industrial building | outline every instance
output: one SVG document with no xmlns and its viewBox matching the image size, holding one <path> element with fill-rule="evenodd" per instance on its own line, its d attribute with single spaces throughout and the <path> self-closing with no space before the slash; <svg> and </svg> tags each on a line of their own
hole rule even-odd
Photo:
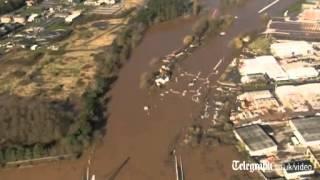
<svg viewBox="0 0 320 180">
<path fill-rule="evenodd" d="M 278 118 L 277 114 L 281 114 L 282 110 L 283 110 L 280 106 L 278 102 L 275 98 L 271 93 L 271 92 L 267 90 L 264 90 L 260 91 L 256 91 L 246 92 L 238 96 L 237 99 L 240 105 L 238 109 L 240 112 L 233 114 L 230 118 L 231 121 L 235 124 L 246 123 L 246 121 L 252 121 L 257 120 L 261 118 L 265 120 L 266 121 L 270 120 L 274 120 Z"/>
<path fill-rule="evenodd" d="M 294 119 L 289 121 L 289 124 L 292 129 L 294 134 L 297 138 L 300 143 L 305 146 L 315 146 L 320 145 L 320 118 L 318 117 L 309 117 L 311 118 L 298 119 Z"/>
<path fill-rule="evenodd" d="M 319 73 L 315 68 L 310 65 L 304 64 L 305 63 L 296 62 L 298 63 L 283 64 L 281 65 L 283 69 L 284 69 L 287 74 L 289 79 L 292 80 L 301 80 L 314 78 L 318 77 Z"/>
<path fill-rule="evenodd" d="M 282 39 L 301 40 L 319 40 L 320 38 L 320 24 L 316 22 L 293 21 L 286 21 L 283 19 L 274 19 L 269 22 L 266 32 L 265 30 L 266 35 L 267 34 L 271 34 L 276 38 Z"/>
<path fill-rule="evenodd" d="M 275 92 L 276 95 L 279 100 L 285 109 L 286 109 L 293 112 L 307 112 L 313 110 L 320 110 L 320 83 L 309 83 L 311 84 L 297 85 L 299 86 L 289 85 L 276 87 Z"/>
<path fill-rule="evenodd" d="M 311 8 L 313 9 L 306 9 L 301 12 L 298 17 L 300 21 L 301 21 L 315 22 L 313 21 L 318 22 L 320 21 L 320 9 L 315 9 Z"/>
<path fill-rule="evenodd" d="M 242 59 L 240 63 L 239 71 L 241 75 L 242 76 L 246 76 L 256 74 L 267 74 L 269 78 L 273 79 L 277 81 L 286 80 L 288 80 L 288 77 L 286 73 L 273 56 L 260 56 L 253 59 Z"/>
<path fill-rule="evenodd" d="M 245 148 L 249 153 L 250 156 L 255 156 L 272 155 L 276 153 L 277 151 L 277 146 L 273 139 L 267 135 L 267 133 L 263 130 L 261 126 L 254 124 L 256 125 L 251 125 L 237 128 L 233 131 L 237 139 L 243 144 Z"/>
<path fill-rule="evenodd" d="M 275 57 L 282 58 L 288 58 L 296 56 L 303 56 L 312 55 L 313 53 L 313 49 L 312 44 L 305 41 L 286 41 L 284 42 L 280 42 L 271 44 L 270 48 L 271 52 Z"/>
</svg>

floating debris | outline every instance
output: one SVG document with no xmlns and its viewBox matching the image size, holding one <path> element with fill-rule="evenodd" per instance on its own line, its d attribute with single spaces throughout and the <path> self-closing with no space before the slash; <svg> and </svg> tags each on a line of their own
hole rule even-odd
<svg viewBox="0 0 320 180">
<path fill-rule="evenodd" d="M 226 34 L 226 32 L 220 32 L 220 36 L 225 36 Z"/>
<path fill-rule="evenodd" d="M 144 111 L 149 111 L 150 107 L 149 109 L 149 106 L 144 106 L 143 110 L 144 108 Z"/>
</svg>

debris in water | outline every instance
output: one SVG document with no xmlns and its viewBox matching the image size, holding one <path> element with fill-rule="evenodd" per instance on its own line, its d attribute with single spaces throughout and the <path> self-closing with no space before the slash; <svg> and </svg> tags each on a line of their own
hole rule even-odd
<svg viewBox="0 0 320 180">
<path fill-rule="evenodd" d="M 150 109 L 149 106 L 144 106 L 144 111 L 148 111 Z"/>
<path fill-rule="evenodd" d="M 187 92 L 187 90 L 185 90 L 182 92 L 182 96 L 185 96 Z"/>
</svg>

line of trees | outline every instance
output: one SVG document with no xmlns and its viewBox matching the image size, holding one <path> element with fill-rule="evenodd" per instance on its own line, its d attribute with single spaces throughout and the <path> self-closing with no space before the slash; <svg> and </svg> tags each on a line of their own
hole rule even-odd
<svg viewBox="0 0 320 180">
<path fill-rule="evenodd" d="M 49 152 L 47 148 L 40 144 L 37 144 L 33 146 L 19 146 L 19 145 L 1 150 L 0 151 L 0 165 L 5 165 L 6 162 L 13 162 L 19 160 L 29 160 L 35 158 L 39 158 L 49 154 Z"/>
<path fill-rule="evenodd" d="M 18 97 L 8 94 L 2 94 L 0 97 L 0 164 L 4 164 L 7 162 L 30 159 L 63 154 L 74 154 L 75 156 L 79 155 L 82 151 L 90 142 L 90 137 L 91 127 L 85 118 L 81 119 L 81 116 L 77 116 L 78 109 L 77 111 L 69 102 L 55 102 L 49 101 L 40 97 L 27 98 L 25 97 Z"/>
</svg>

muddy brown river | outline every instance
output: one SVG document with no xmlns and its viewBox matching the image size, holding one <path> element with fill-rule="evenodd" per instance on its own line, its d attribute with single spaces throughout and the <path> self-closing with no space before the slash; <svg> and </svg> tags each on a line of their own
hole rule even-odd
<svg viewBox="0 0 320 180">
<path fill-rule="evenodd" d="M 191 32 L 192 25 L 196 19 L 179 19 L 154 26 L 147 33 L 142 43 L 134 51 L 129 61 L 121 70 L 120 74 L 111 91 L 111 100 L 108 106 L 109 115 L 106 135 L 101 143 L 97 145 L 91 160 L 91 172 L 96 175 L 96 180 L 175 180 L 174 166 L 169 155 L 170 149 L 175 142 L 176 138 L 183 129 L 192 123 L 193 119 L 198 113 L 201 106 L 181 96 L 168 95 L 164 98 L 159 97 L 159 93 L 153 93 L 138 86 L 142 73 L 151 71 L 150 60 L 155 57 L 161 57 L 176 49 L 181 47 L 183 37 Z M 264 27 L 257 12 L 272 0 L 249 0 L 244 6 L 232 10 L 232 15 L 239 16 L 224 36 L 212 37 L 201 47 L 179 65 L 186 71 L 196 73 L 208 74 L 221 58 L 226 59 L 219 68 L 221 73 L 232 60 L 232 49 L 229 45 L 231 40 L 239 34 L 259 29 Z M 187 148 L 180 152 L 183 160 L 186 179 L 193 180 L 229 179 L 235 172 L 231 170 L 231 161 L 240 157 L 234 146 L 221 146 L 210 150 L 199 148 Z M 0 171 L 0 180 L 80 180 L 84 173 L 89 155 L 85 155 L 79 160 L 55 162 L 31 167 L 15 169 L 5 169 Z M 292 0 L 282 0 L 266 12 L 272 15 L 281 15 L 285 8 L 296 1 Z M 217 0 L 206 0 L 207 6 L 212 7 L 217 5 Z M 142 108 L 146 105 L 150 106 L 150 112 L 146 113 Z M 218 75 L 212 78 L 213 84 Z"/>
</svg>

